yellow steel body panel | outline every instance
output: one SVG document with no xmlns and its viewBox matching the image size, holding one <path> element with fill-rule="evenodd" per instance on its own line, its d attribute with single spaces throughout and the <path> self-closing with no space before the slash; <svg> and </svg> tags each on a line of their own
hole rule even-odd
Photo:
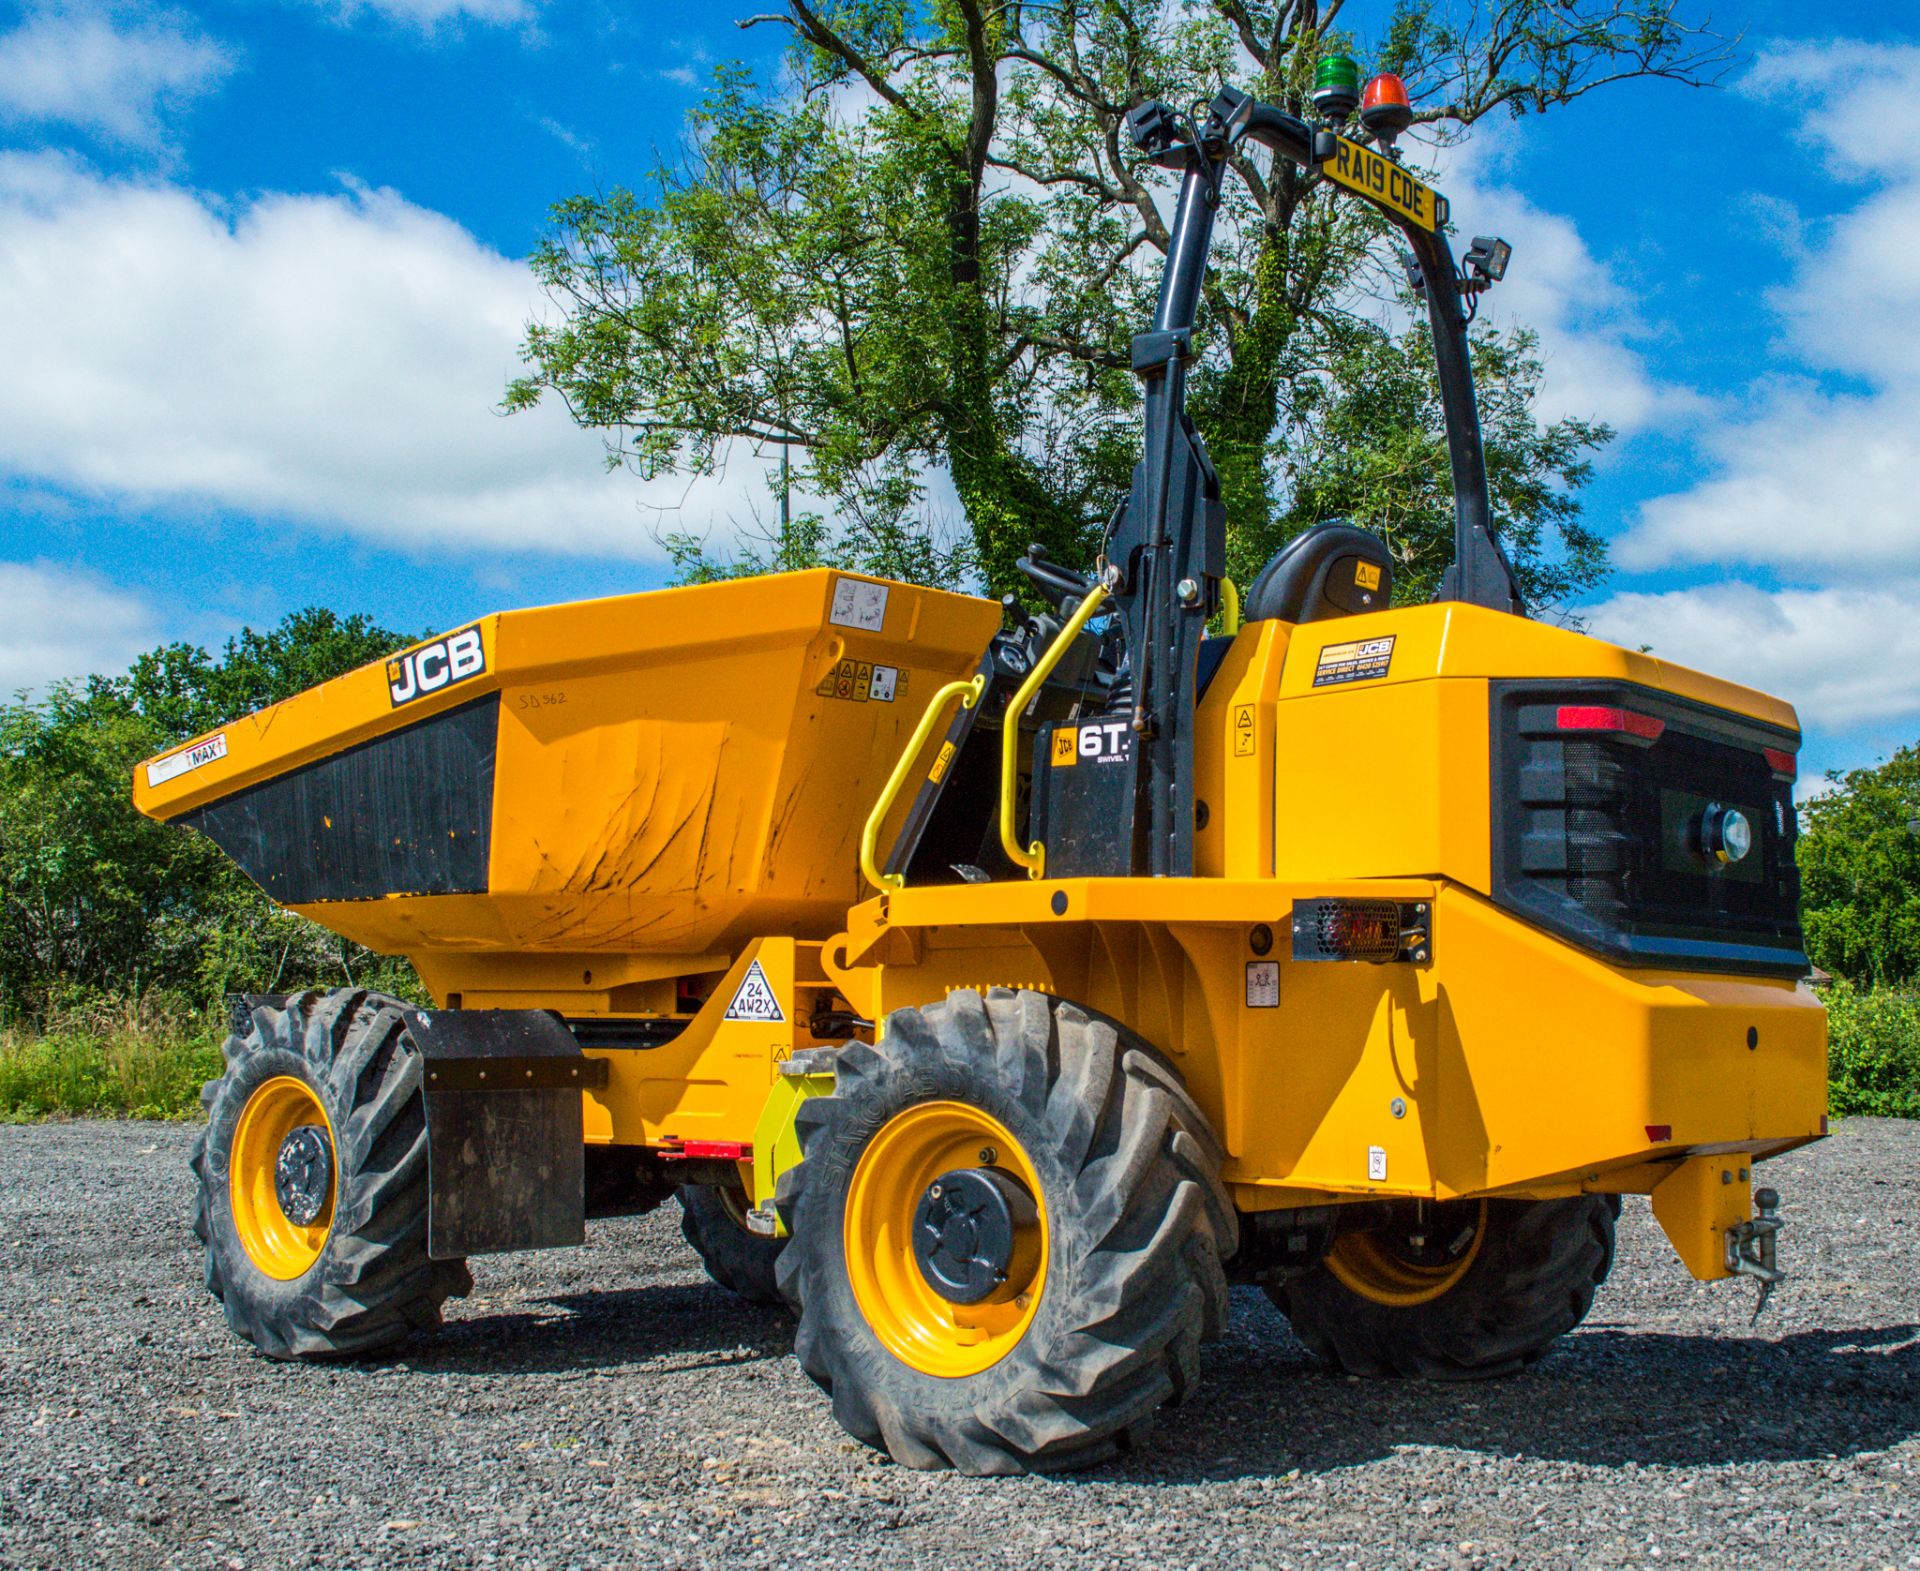
<svg viewBox="0 0 1920 1571">
<path fill-rule="evenodd" d="M 1708 1282 L 1734 1275 L 1726 1266 L 1726 1232 L 1750 1218 L 1752 1190 L 1749 1164 L 1737 1155 L 1700 1156 L 1686 1161 L 1662 1178 L 1651 1192 L 1652 1211 L 1692 1276 Z"/>
<path fill-rule="evenodd" d="M 1491 889 L 1490 681 L 1503 678 L 1605 679 L 1634 683 L 1796 730 L 1793 708 L 1764 694 L 1567 630 L 1472 606 L 1444 603 L 1341 618 L 1291 629 L 1274 714 L 1274 876 L 1303 879 L 1402 876 L 1440 872 L 1483 893 Z M 1327 648 L 1391 638 L 1385 673 L 1375 678 L 1315 687 Z M 1215 721 L 1201 733 L 1196 761 L 1202 780 L 1217 758 L 1230 757 L 1237 740 Z M 1240 838 L 1238 826 L 1221 833 Z"/>
<path fill-rule="evenodd" d="M 470 1005 L 529 955 L 608 959 L 607 977 L 629 956 L 730 957 L 761 933 L 820 939 L 837 930 L 859 892 L 856 849 L 864 817 L 931 691 L 972 671 L 1003 613 L 993 602 L 823 570 L 499 614 L 475 623 L 484 645 L 484 672 L 396 708 L 384 665 L 366 667 L 224 728 L 225 755 L 155 786 L 136 770 L 135 800 L 144 812 L 165 819 L 493 691 L 501 696 L 487 893 L 392 897 L 295 908 L 373 949 L 412 955 L 440 996 L 459 991 Z M 874 697 L 873 668 L 892 671 L 887 698 Z M 851 584 L 864 592 L 855 611 L 835 610 Z"/>
<path fill-rule="evenodd" d="M 1250 1209 L 1341 1195 L 1539 1195 L 1645 1186 L 1633 1171 L 1703 1150 L 1768 1154 L 1825 1132 L 1825 1015 L 1811 991 L 1788 981 L 1622 969 L 1544 936 L 1463 887 L 1439 880 L 1292 883 L 1196 879 L 1064 881 L 898 891 L 855 912 L 855 938 L 828 946 L 827 971 L 871 969 L 879 1011 L 935 1001 L 951 989 L 997 985 L 1040 988 L 1123 1021 L 1171 1055 L 1224 1141 L 1227 1180 Z M 1294 962 L 1287 925 L 1294 899 L 1345 895 L 1429 903 L 1434 959 L 1426 965 Z M 1278 965 L 1278 1006 L 1251 1006 L 1247 967 Z M 1272 934 L 1264 957 L 1254 936 L 1261 925 Z"/>
</svg>

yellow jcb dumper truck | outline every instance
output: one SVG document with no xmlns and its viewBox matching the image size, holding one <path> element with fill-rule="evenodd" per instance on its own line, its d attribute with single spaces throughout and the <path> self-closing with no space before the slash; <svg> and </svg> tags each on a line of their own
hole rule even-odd
<svg viewBox="0 0 1920 1571">
<path fill-rule="evenodd" d="M 280 1359 L 356 1353 L 435 1326 L 474 1254 L 579 1243 L 588 1219 L 642 1211 L 677 1193 L 687 1235 L 719 1283 L 797 1314 L 796 1354 L 849 1432 L 910 1464 L 988 1473 L 1084 1464 L 1138 1439 L 1161 1405 L 1188 1398 L 1235 1281 L 1260 1284 L 1313 1352 L 1355 1375 L 1470 1378 L 1516 1371 L 1580 1321 L 1609 1268 L 1621 1195 L 1642 1193 L 1694 1277 L 1777 1280 L 1775 1197 L 1752 1188 L 1754 1164 L 1825 1133 L 1825 1016 L 1805 985 L 1794 865 L 1796 716 L 1780 700 L 1526 617 L 1492 524 L 1467 351 L 1467 302 L 1506 266 L 1495 240 L 1452 260 L 1444 199 L 1374 147 L 1228 91 L 1197 121 L 1150 103 L 1131 118 L 1136 144 L 1183 181 L 1155 319 L 1132 346 L 1145 404 L 1144 454 L 1088 580 L 1034 552 L 1024 565 L 1042 612 L 827 570 L 492 615 L 220 729 L 138 768 L 138 806 L 213 838 L 277 901 L 367 946 L 412 958 L 436 1009 L 354 990 L 240 998 L 194 1166 L 207 1281 L 235 1333 Z M 1457 501 L 1456 559 L 1434 603 L 1392 608 L 1392 556 L 1367 532 L 1328 524 L 1291 541 L 1233 607 L 1217 478 L 1183 406 L 1194 317 L 1226 153 L 1250 141 L 1322 174 L 1399 225 L 1430 315 Z"/>
</svg>

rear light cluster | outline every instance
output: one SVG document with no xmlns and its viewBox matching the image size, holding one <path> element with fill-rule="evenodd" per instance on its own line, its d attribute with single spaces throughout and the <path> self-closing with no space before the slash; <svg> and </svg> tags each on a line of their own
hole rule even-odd
<svg viewBox="0 0 1920 1571">
<path fill-rule="evenodd" d="M 1658 740 L 1665 730 L 1665 722 L 1659 718 L 1617 706 L 1591 705 L 1561 705 L 1556 712 L 1556 729 L 1565 732 L 1613 732 L 1650 743 Z"/>
</svg>

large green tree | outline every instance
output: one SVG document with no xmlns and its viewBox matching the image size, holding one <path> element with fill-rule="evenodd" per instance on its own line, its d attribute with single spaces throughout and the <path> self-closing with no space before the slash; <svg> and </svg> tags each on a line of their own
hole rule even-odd
<svg viewBox="0 0 1920 1571">
<path fill-rule="evenodd" d="M 1886 763 L 1833 777 L 1827 790 L 1802 807 L 1798 857 L 1802 880 L 1802 906 L 1808 952 L 1818 966 L 1861 984 L 1920 981 L 1920 746 L 1900 748 Z"/>
<path fill-rule="evenodd" d="M 41 697 L 0 704 L 0 1019 L 39 1018 L 70 1000 L 164 990 L 197 1005 L 213 1003 L 223 992 L 363 980 L 405 988 L 412 978 L 405 964 L 380 960 L 271 903 L 209 840 L 142 817 L 131 804 L 131 774 L 140 760 L 412 642 L 361 617 L 311 609 L 294 613 L 266 632 L 243 631 L 218 654 L 178 642 L 140 656 L 126 674 L 56 684 Z"/>
<path fill-rule="evenodd" d="M 830 548 L 891 567 L 921 516 L 924 475 L 945 465 L 966 514 L 974 567 L 995 590 L 1010 586 L 1013 561 L 1031 538 L 1083 561 L 1125 479 L 1137 445 L 1127 340 L 1146 321 L 1171 218 L 1172 177 L 1131 157 L 1122 126 L 1127 109 L 1153 96 L 1184 105 L 1230 82 L 1303 113 L 1314 61 L 1337 47 L 1403 73 L 1421 106 L 1419 149 L 1459 139 L 1490 114 L 1541 113 L 1627 77 L 1708 80 L 1728 58 L 1719 41 L 1682 17 L 1678 0 L 1502 0 L 1453 12 L 1435 0 L 1346 9 L 1340 0 L 1054 0 L 1046 5 L 967 0 L 790 0 L 742 24 L 782 29 L 789 46 L 778 87 L 766 91 L 738 66 L 720 70 L 683 151 L 638 187 L 561 202 L 533 263 L 558 312 L 530 326 L 509 408 L 557 395 L 580 422 L 606 433 L 611 460 L 646 473 L 711 466 L 733 446 L 791 451 L 805 487 L 832 500 L 846 528 L 838 537 L 814 521 L 775 530 L 765 560 Z M 1309 171 L 1236 154 L 1203 305 L 1192 409 L 1222 474 L 1238 571 L 1332 507 L 1390 529 L 1411 589 L 1424 585 L 1449 524 L 1443 465 L 1410 466 L 1438 452 L 1438 410 L 1404 368 L 1417 349 L 1385 224 Z M 1591 422 L 1536 423 L 1527 397 L 1540 374 L 1528 340 L 1481 335 L 1477 353 L 1510 397 L 1488 435 L 1526 588 L 1546 600 L 1595 581 L 1604 558 L 1566 499 L 1607 430 Z M 1381 371 L 1395 386 L 1377 399 L 1358 380 Z M 937 552 L 924 561 L 951 573 L 965 561 Z M 1304 435 L 1342 448 L 1307 452 Z"/>
</svg>

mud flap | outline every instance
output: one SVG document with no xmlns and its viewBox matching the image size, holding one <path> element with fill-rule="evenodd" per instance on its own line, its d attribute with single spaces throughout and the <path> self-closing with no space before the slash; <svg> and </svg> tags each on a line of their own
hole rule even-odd
<svg viewBox="0 0 1920 1571">
<path fill-rule="evenodd" d="M 428 1139 L 428 1254 L 435 1259 L 580 1244 L 584 1239 L 583 1091 L 607 1084 L 607 1063 L 585 1057 L 568 1028 L 546 1011 L 411 1011 L 410 1034 L 425 1059 L 423 1079 Z"/>
</svg>

